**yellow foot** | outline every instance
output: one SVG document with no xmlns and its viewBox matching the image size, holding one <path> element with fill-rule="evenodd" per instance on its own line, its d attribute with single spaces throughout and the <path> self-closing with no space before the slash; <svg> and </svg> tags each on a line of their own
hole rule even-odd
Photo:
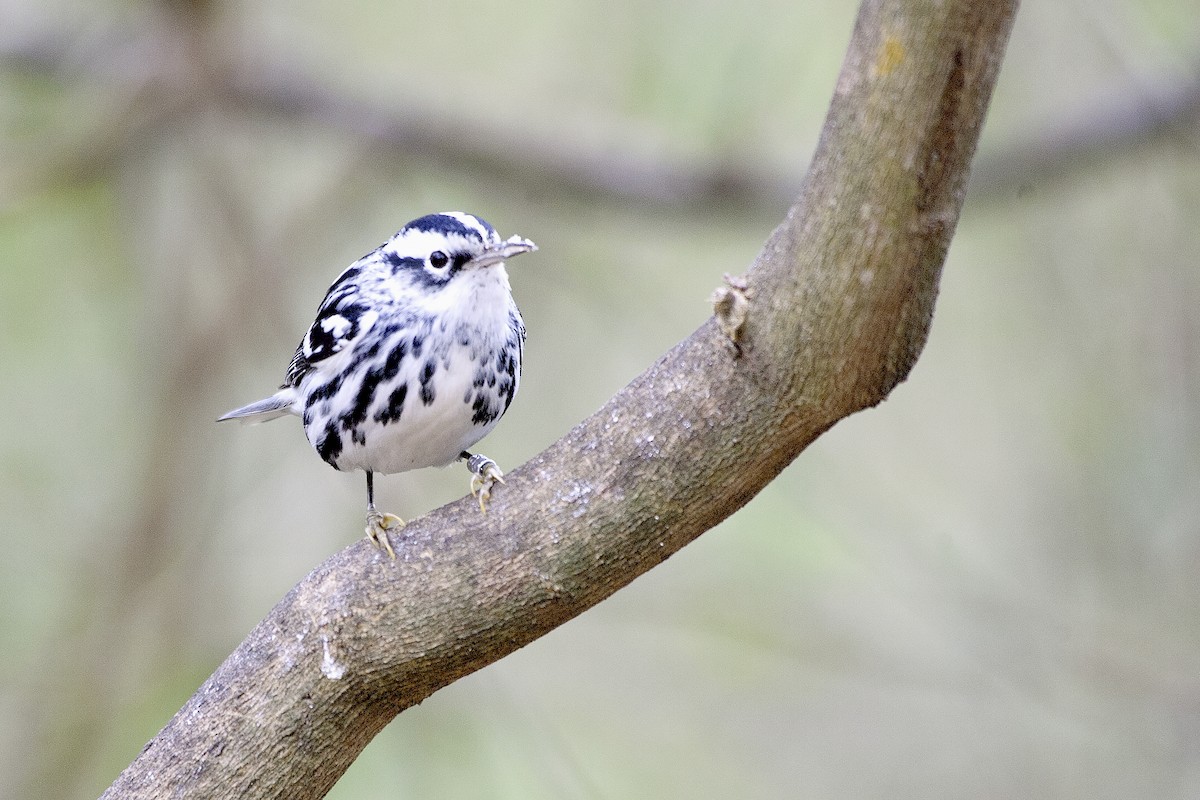
<svg viewBox="0 0 1200 800">
<path fill-rule="evenodd" d="M 373 508 L 369 508 L 366 517 L 366 535 L 378 549 L 385 551 L 391 559 L 395 560 L 396 556 L 387 535 L 388 529 L 398 529 L 405 525 L 404 520 L 393 514 L 379 512 Z"/>
<path fill-rule="evenodd" d="M 479 505 L 482 513 L 486 513 L 486 505 L 490 498 L 492 489 L 497 482 L 503 484 L 503 473 L 494 460 L 479 454 L 471 456 L 467 464 L 473 475 L 470 485 L 471 494 L 478 499 Z"/>
</svg>

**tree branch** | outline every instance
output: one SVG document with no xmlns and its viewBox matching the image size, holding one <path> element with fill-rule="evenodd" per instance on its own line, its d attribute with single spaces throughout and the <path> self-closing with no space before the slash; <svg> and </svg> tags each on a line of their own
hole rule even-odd
<svg viewBox="0 0 1200 800">
<path fill-rule="evenodd" d="M 1191 80 L 1153 87 L 1154 91 L 1114 93 L 1094 100 L 1086 110 L 1072 116 L 1053 120 L 1034 136 L 1021 139 L 981 157 L 973 173 L 971 187 L 975 196 L 1004 198 L 1031 186 L 1041 186 L 1079 172 L 1084 168 L 1137 150 L 1165 139 L 1176 139 L 1185 146 L 1194 145 L 1200 125 L 1200 66 L 1199 62 L 1190 70 Z"/>
<path fill-rule="evenodd" d="M 862 6 L 816 155 L 798 200 L 745 277 L 726 288 L 717 319 L 709 321 L 558 442 L 510 475 L 484 517 L 468 498 L 412 522 L 394 539 L 399 559 L 392 563 L 361 540 L 327 560 L 287 594 L 110 787 L 104 797 L 218 796 L 307 798 L 323 796 L 372 737 L 394 716 L 438 689 L 532 641 L 613 593 L 746 503 L 821 433 L 850 413 L 880 402 L 912 367 L 926 341 L 943 260 L 959 215 L 969 167 L 1015 11 L 1016 0 L 867 0 Z"/>
</svg>

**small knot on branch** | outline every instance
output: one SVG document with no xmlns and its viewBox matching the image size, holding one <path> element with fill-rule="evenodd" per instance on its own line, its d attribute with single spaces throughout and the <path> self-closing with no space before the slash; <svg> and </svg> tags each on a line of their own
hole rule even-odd
<svg viewBox="0 0 1200 800">
<path fill-rule="evenodd" d="M 725 273 L 723 277 L 725 285 L 715 289 L 710 298 L 717 324 L 733 349 L 735 358 L 742 356 L 741 340 L 745 323 L 748 317 L 750 292 L 748 281 L 744 276 L 735 276 Z"/>
</svg>

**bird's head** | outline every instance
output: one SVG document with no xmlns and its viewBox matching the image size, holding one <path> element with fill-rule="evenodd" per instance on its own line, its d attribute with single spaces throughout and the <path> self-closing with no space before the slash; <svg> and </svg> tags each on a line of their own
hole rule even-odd
<svg viewBox="0 0 1200 800">
<path fill-rule="evenodd" d="M 477 216 L 461 212 L 444 212 L 424 216 L 408 223 L 380 249 L 381 259 L 398 275 L 402 270 L 414 282 L 433 288 L 449 283 L 457 276 L 499 265 L 509 257 L 536 250 L 536 244 L 517 235 L 503 241 L 491 225 Z"/>
</svg>

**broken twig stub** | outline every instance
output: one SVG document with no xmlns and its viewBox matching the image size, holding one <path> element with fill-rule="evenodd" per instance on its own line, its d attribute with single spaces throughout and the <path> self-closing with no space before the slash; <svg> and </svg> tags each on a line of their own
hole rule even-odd
<svg viewBox="0 0 1200 800">
<path fill-rule="evenodd" d="M 736 358 L 743 354 L 740 342 L 749 311 L 750 295 L 748 280 L 743 276 L 735 276 L 725 273 L 724 278 L 725 285 L 715 289 L 710 298 L 718 326 L 733 349 Z"/>
</svg>

